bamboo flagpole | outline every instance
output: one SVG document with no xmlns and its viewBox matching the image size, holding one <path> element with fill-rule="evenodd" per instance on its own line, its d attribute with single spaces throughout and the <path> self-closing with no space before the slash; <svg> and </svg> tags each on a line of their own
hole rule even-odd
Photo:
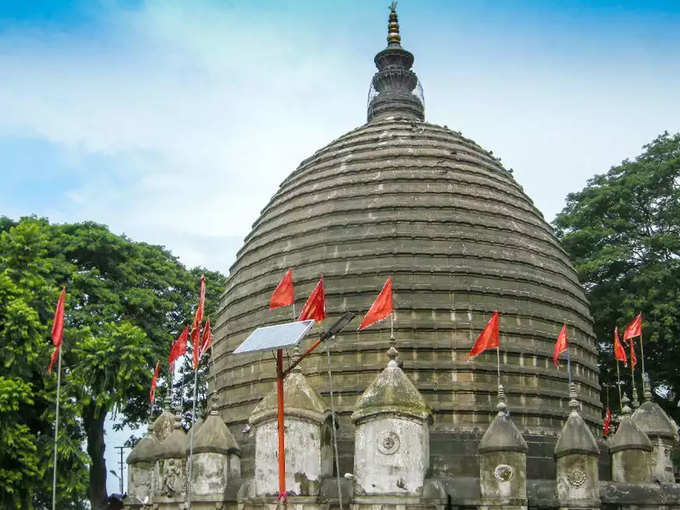
<svg viewBox="0 0 680 510">
<path fill-rule="evenodd" d="M 55 408 L 54 441 L 53 475 L 52 486 L 52 510 L 56 510 L 56 487 L 58 459 L 58 439 L 59 417 L 60 392 L 61 378 L 61 368 L 62 354 L 61 347 L 63 339 L 64 315 L 64 307 L 66 288 L 67 287 L 63 286 L 55 311 L 51 335 L 52 341 L 55 346 L 48 369 L 50 374 L 55 360 L 55 354 L 58 358 L 57 367 L 57 383 Z"/>
<path fill-rule="evenodd" d="M 57 472 L 58 450 L 57 446 L 58 442 L 59 411 L 60 388 L 61 376 L 61 362 L 62 358 L 61 349 L 59 349 L 58 357 L 56 401 L 55 420 L 54 447 L 53 475 L 52 488 L 52 510 L 56 510 L 56 492 Z"/>
<path fill-rule="evenodd" d="M 621 382 L 619 365 L 619 361 L 620 360 L 616 359 L 617 377 L 617 381 L 616 385 L 618 390 L 619 402 L 620 411 L 622 408 L 622 399 L 621 386 Z"/>
</svg>

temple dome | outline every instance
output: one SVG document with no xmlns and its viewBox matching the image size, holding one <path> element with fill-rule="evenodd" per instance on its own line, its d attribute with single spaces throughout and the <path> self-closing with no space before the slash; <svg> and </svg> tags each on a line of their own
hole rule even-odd
<svg viewBox="0 0 680 510">
<path fill-rule="evenodd" d="M 218 314 L 214 335 L 216 390 L 221 394 L 221 413 L 244 450 L 244 473 L 249 471 L 248 436 L 238 436 L 256 405 L 271 389 L 276 376 L 274 358 L 264 354 L 230 355 L 255 327 L 291 321 L 290 307 L 268 310 L 270 295 L 288 268 L 292 268 L 298 311 L 323 273 L 329 324 L 346 310 L 365 314 L 389 275 L 392 279 L 395 311 L 394 333 L 404 368 L 434 414 L 431 435 L 434 453 L 456 431 L 481 435 L 495 417 L 496 353 L 488 352 L 467 363 L 466 354 L 494 311 L 500 312 L 501 375 L 515 423 L 523 433 L 557 436 L 568 414 L 567 371 L 555 369 L 552 360 L 554 342 L 564 322 L 568 325 L 573 375 L 581 390 L 582 416 L 590 428 L 601 427 L 601 411 L 597 357 L 588 303 L 573 267 L 552 230 L 508 170 L 492 154 L 458 132 L 420 120 L 417 102 L 404 103 L 384 101 L 366 124 L 337 138 L 305 160 L 285 179 L 253 225 L 233 264 Z M 342 440 L 349 446 L 353 434 L 349 420 L 355 401 L 385 367 L 384 353 L 389 344 L 389 320 L 358 333 L 348 332 L 338 336 L 332 347 L 332 364 Z M 310 384 L 325 398 L 329 391 L 325 352 L 308 357 L 306 375 Z M 455 465 L 450 459 L 441 465 Z"/>
</svg>

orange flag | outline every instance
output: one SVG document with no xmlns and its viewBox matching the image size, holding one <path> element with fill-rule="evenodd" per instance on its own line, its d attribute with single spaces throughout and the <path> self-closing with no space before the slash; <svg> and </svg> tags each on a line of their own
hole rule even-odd
<svg viewBox="0 0 680 510">
<path fill-rule="evenodd" d="M 624 365 L 627 366 L 627 359 L 624 347 L 620 342 L 618 333 L 618 329 L 619 328 L 615 327 L 614 338 L 614 354 L 616 360 L 624 362 Z"/>
<path fill-rule="evenodd" d="M 51 356 L 51 360 L 48 369 L 48 373 L 51 373 L 54 364 L 58 357 L 63 338 L 64 316 L 65 286 L 63 286 L 55 311 L 51 335 L 52 340 L 55 347 Z"/>
<path fill-rule="evenodd" d="M 392 284 L 391 277 L 388 278 L 381 291 L 364 318 L 358 329 L 361 330 L 373 324 L 382 320 L 387 317 L 393 312 L 392 291 Z"/>
<path fill-rule="evenodd" d="M 326 316 L 325 311 L 325 300 L 323 284 L 323 276 L 322 274 L 320 280 L 310 295 L 303 308 L 297 320 L 299 321 L 311 319 L 315 319 L 316 322 L 320 322 L 324 320 Z"/>
<path fill-rule="evenodd" d="M 160 360 L 158 360 L 156 365 L 155 368 L 151 383 L 150 396 L 150 402 L 152 406 L 154 402 L 155 392 L 157 380 L 159 370 L 159 366 Z"/>
<path fill-rule="evenodd" d="M 641 322 L 641 312 L 635 318 L 626 328 L 623 335 L 623 341 L 642 335 Z"/>
<path fill-rule="evenodd" d="M 177 359 L 186 352 L 187 346 L 188 334 L 188 330 L 189 326 L 187 325 L 180 335 L 172 345 L 168 360 L 169 363 L 174 370 L 174 364 Z"/>
<path fill-rule="evenodd" d="M 209 316 L 206 321 L 206 324 L 203 331 L 202 341 L 200 350 L 199 355 L 199 359 L 207 350 L 207 349 L 211 347 L 212 337 L 210 322 Z"/>
<path fill-rule="evenodd" d="M 286 273 L 275 289 L 271 297 L 270 302 L 269 309 L 272 310 L 279 307 L 292 305 L 295 301 L 292 277 L 292 269 L 288 269 Z"/>
<path fill-rule="evenodd" d="M 566 322 L 562 328 L 559 334 L 555 344 L 553 359 L 555 366 L 559 367 L 560 365 L 558 361 L 558 358 L 560 354 L 568 349 L 567 334 Z"/>
<path fill-rule="evenodd" d="M 476 340 L 472 348 L 467 356 L 467 361 L 469 361 L 482 352 L 487 349 L 494 348 L 498 348 L 499 345 L 498 340 L 498 312 L 494 312 L 484 329 Z"/>
</svg>

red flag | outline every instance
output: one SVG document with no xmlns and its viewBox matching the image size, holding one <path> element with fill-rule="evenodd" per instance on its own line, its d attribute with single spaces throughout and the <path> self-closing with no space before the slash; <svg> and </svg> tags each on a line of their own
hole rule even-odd
<svg viewBox="0 0 680 510">
<path fill-rule="evenodd" d="M 183 331 L 172 345 L 168 361 L 171 366 L 174 370 L 174 363 L 179 357 L 185 353 L 187 348 L 188 330 L 188 324 Z"/>
<path fill-rule="evenodd" d="M 560 354 L 568 349 L 567 333 L 566 322 L 562 328 L 555 343 L 553 359 L 555 366 L 559 367 L 560 365 L 558 361 L 558 358 Z"/>
<path fill-rule="evenodd" d="M 641 312 L 635 318 L 626 328 L 623 335 L 623 341 L 642 335 L 641 322 Z"/>
<path fill-rule="evenodd" d="M 604 422 L 603 433 L 605 437 L 608 435 L 610 427 L 611 415 L 610 409 L 608 408 L 607 408 Z"/>
<path fill-rule="evenodd" d="M 158 360 L 156 365 L 155 368 L 151 383 L 150 396 L 149 395 L 151 406 L 154 402 L 155 392 L 157 380 L 159 370 L 159 366 L 160 360 Z"/>
<path fill-rule="evenodd" d="M 200 341 L 199 343 L 200 335 L 200 325 L 194 328 L 191 333 L 192 347 L 192 353 L 193 367 L 195 371 L 198 366 L 200 346 Z"/>
<path fill-rule="evenodd" d="M 388 278 L 382 289 L 361 323 L 358 329 L 359 331 L 373 324 L 382 320 L 393 313 L 392 290 L 392 284 L 391 277 Z"/>
<path fill-rule="evenodd" d="M 627 359 L 624 347 L 620 342 L 618 333 L 618 329 L 619 328 L 615 327 L 614 338 L 614 351 L 615 359 L 619 361 L 623 361 L 625 366 L 627 366 Z"/>
<path fill-rule="evenodd" d="M 275 289 L 271 297 L 269 308 L 271 310 L 283 306 L 288 306 L 294 304 L 294 293 L 292 277 L 292 270 L 288 268 L 288 270 L 280 282 Z"/>
<path fill-rule="evenodd" d="M 633 369 L 634 369 L 637 363 L 637 359 L 634 347 L 634 342 L 632 338 L 629 340 L 630 354 L 630 360 L 632 368 Z"/>
<path fill-rule="evenodd" d="M 320 280 L 310 295 L 303 308 L 297 320 L 299 321 L 311 319 L 315 319 L 316 322 L 321 322 L 326 318 L 325 309 L 325 301 L 323 283 L 323 276 L 322 274 Z"/>
<path fill-rule="evenodd" d="M 194 369 L 198 368 L 199 351 L 200 347 L 199 342 L 201 326 L 203 318 L 205 298 L 205 280 L 204 275 L 201 275 L 200 284 L 199 304 L 196 310 L 192 325 L 191 336 L 192 343 L 193 365 Z"/>
<path fill-rule="evenodd" d="M 212 341 L 212 336 L 209 316 L 206 321 L 206 324 L 203 330 L 202 342 L 199 354 L 199 358 L 211 347 Z"/>
<path fill-rule="evenodd" d="M 52 340 L 55 347 L 51 356 L 51 360 L 48 369 L 48 374 L 50 374 L 57 359 L 63 338 L 64 316 L 65 286 L 63 286 L 55 311 L 51 335 Z"/>
<path fill-rule="evenodd" d="M 467 361 L 469 361 L 482 352 L 487 349 L 494 348 L 498 348 L 499 345 L 498 340 L 498 312 L 494 312 L 491 318 L 475 342 L 467 357 Z"/>
<path fill-rule="evenodd" d="M 205 280 L 204 275 L 201 275 L 200 282 L 199 304 L 195 314 L 194 323 L 195 328 L 197 324 L 200 328 L 203 318 L 205 298 Z"/>
</svg>

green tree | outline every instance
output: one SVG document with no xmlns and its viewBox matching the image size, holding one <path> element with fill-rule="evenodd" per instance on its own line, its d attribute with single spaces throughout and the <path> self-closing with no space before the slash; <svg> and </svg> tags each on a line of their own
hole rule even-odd
<svg viewBox="0 0 680 510">
<path fill-rule="evenodd" d="M 88 495 L 93 509 L 103 508 L 107 497 L 104 430 L 105 417 L 115 410 L 122 424 L 134 424 L 148 420 L 148 399 L 149 383 L 155 360 L 166 360 L 171 342 L 190 319 L 198 294 L 197 270 L 189 271 L 163 247 L 134 242 L 123 236 L 114 235 L 104 226 L 89 222 L 70 225 L 49 225 L 46 220 L 25 218 L 16 223 L 1 222 L 0 253 L 4 254 L 0 270 L 34 282 L 25 288 L 32 289 L 25 302 L 37 315 L 40 327 L 36 334 L 40 364 L 39 378 L 44 379 L 44 368 L 49 358 L 48 328 L 59 285 L 67 285 L 65 338 L 62 351 L 64 372 L 62 388 L 64 407 L 72 406 L 79 418 L 66 421 L 64 428 L 76 439 L 83 433 L 89 458 Z M 218 273 L 207 273 L 206 278 L 208 295 L 224 288 L 225 278 Z M 41 240 L 35 247 L 30 243 L 29 234 Z M 15 345 L 17 337 L 10 334 L 7 342 Z M 26 470 L 33 464 L 27 456 Z M 2 314 L 12 311 L 3 307 Z"/>
<path fill-rule="evenodd" d="M 646 369 L 654 386 L 668 387 L 672 389 L 671 395 L 661 403 L 675 419 L 680 418 L 673 396 L 680 394 L 680 304 L 680 134 L 671 135 L 664 133 L 644 147 L 644 152 L 633 161 L 626 160 L 606 173 L 594 176 L 582 191 L 567 195 L 567 205 L 554 221 L 557 234 L 574 263 L 591 305 L 600 352 L 602 387 L 613 387 L 616 374 L 613 358 L 613 330 L 616 325 L 621 331 L 638 312 L 642 313 Z M 638 366 L 637 391 L 641 391 Z M 627 371 L 623 377 L 629 385 L 630 377 Z"/>
<path fill-rule="evenodd" d="M 45 222 L 30 220 L 15 224 L 3 217 L 0 221 L 0 363 L 3 369 L 0 378 L 0 507 L 5 508 L 29 509 L 34 507 L 43 508 L 50 504 L 56 379 L 45 374 L 51 348 L 47 340 L 47 324 L 50 314 L 47 302 L 56 303 L 59 290 L 50 282 L 49 275 L 54 268 L 47 256 L 48 239 Z M 76 422 L 74 404 L 65 401 L 61 407 L 62 420 L 66 425 L 62 427 L 59 442 L 60 466 L 58 482 L 58 508 L 84 509 L 81 503 L 85 492 L 86 458 L 80 447 L 82 436 Z"/>
</svg>

